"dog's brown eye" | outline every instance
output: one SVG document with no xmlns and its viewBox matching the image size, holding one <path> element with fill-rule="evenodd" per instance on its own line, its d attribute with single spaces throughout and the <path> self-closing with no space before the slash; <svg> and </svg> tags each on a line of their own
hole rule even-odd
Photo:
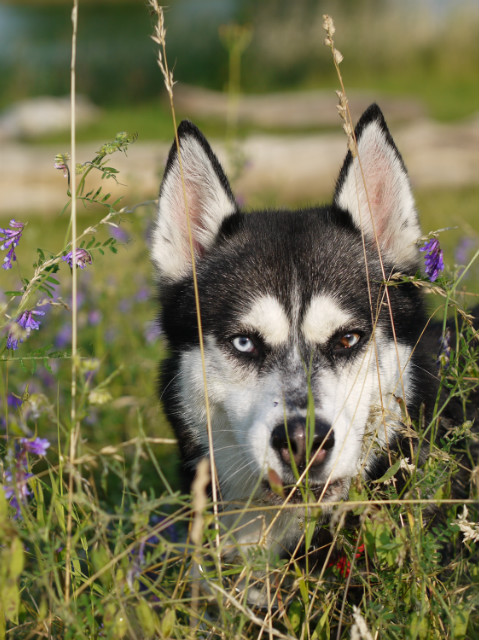
<svg viewBox="0 0 479 640">
<path fill-rule="evenodd" d="M 349 349 L 357 345 L 361 338 L 360 334 L 355 332 L 347 333 L 340 337 L 337 343 L 337 349 Z"/>
</svg>

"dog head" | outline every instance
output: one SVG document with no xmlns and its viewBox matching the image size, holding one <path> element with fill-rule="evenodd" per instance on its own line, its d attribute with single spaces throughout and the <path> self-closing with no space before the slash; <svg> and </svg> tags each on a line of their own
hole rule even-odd
<svg viewBox="0 0 479 640">
<path fill-rule="evenodd" d="M 202 134 L 190 122 L 182 122 L 168 160 L 160 192 L 158 218 L 153 236 L 152 257 L 158 272 L 163 328 L 169 343 L 170 357 L 164 365 L 162 393 L 168 415 L 176 430 L 185 464 L 193 468 L 199 458 L 209 454 L 206 398 L 208 402 L 215 463 L 224 500 L 244 499 L 256 494 L 260 500 L 274 500 L 267 480 L 272 474 L 287 488 L 306 478 L 315 495 L 325 501 L 346 497 L 350 479 L 360 471 L 369 472 L 380 450 L 392 444 L 401 418 L 401 410 L 414 395 L 414 350 L 420 331 L 420 297 L 412 285 L 384 286 L 393 273 L 414 274 L 419 268 L 417 243 L 420 231 L 407 172 L 378 107 L 373 105 L 364 113 L 356 128 L 357 154 L 347 153 L 330 206 L 297 211 L 240 211 L 221 166 Z M 201 319 L 204 362 L 199 337 L 198 314 Z"/>
</svg>

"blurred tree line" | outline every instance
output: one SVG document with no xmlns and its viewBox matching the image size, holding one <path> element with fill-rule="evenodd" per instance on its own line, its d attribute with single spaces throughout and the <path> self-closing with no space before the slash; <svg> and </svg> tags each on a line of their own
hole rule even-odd
<svg viewBox="0 0 479 640">
<path fill-rule="evenodd" d="M 177 81 L 223 90 L 228 82 L 228 53 L 219 35 L 220 26 L 231 22 L 251 26 L 253 38 L 243 54 L 241 84 L 243 91 L 254 92 L 302 88 L 327 88 L 337 85 L 328 50 L 323 45 L 322 14 L 327 12 L 333 15 L 337 29 L 337 45 L 345 56 L 345 78 L 349 87 L 376 88 L 399 93 L 434 92 L 437 81 L 442 82 L 446 91 L 461 95 L 464 114 L 477 109 L 478 5 L 473 1 L 423 0 L 419 2 L 386 0 L 267 0 L 172 0 L 165 9 L 168 57 Z M 135 104 L 157 97 L 163 88 L 157 67 L 154 44 L 149 37 L 153 29 L 153 18 L 143 0 L 80 0 L 78 50 L 78 91 L 86 94 L 98 105 Z M 41 94 L 60 95 L 68 93 L 71 27 L 70 16 L 72 3 L 68 1 L 15 0 L 0 5 L 0 75 L 1 79 L 0 107 L 23 98 Z"/>
</svg>

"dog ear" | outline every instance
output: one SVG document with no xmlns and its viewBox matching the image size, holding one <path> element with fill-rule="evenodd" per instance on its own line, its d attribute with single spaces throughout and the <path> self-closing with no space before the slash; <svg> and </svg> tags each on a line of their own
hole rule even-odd
<svg viewBox="0 0 479 640">
<path fill-rule="evenodd" d="M 401 156 L 389 132 L 383 114 L 377 105 L 373 104 L 363 114 L 355 129 L 358 156 L 353 158 L 352 153 L 348 152 L 337 183 L 334 199 L 334 203 L 342 209 L 348 211 L 357 227 L 363 230 L 367 238 L 372 239 L 377 238 L 380 248 L 396 265 L 400 265 L 404 268 L 416 268 L 418 263 L 418 250 L 416 243 L 421 234 L 413 196 L 407 172 Z"/>
<path fill-rule="evenodd" d="M 177 281 L 191 270 L 191 254 L 187 215 L 189 216 L 193 245 L 196 258 L 200 258 L 213 244 L 223 220 L 238 209 L 227 179 L 220 164 L 203 135 L 192 123 L 183 120 L 178 129 L 179 154 L 175 140 L 170 151 L 160 191 L 158 217 L 152 240 L 152 258 L 159 271 L 160 279 Z"/>
</svg>

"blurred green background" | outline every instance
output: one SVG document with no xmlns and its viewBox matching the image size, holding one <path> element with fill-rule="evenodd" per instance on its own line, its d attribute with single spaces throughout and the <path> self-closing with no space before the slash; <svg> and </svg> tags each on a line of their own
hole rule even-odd
<svg viewBox="0 0 479 640">
<path fill-rule="evenodd" d="M 338 82 L 328 49 L 324 46 L 323 13 L 331 14 L 336 24 L 336 45 L 345 57 L 340 69 L 353 106 L 372 99 L 380 103 L 410 170 L 424 231 L 456 226 L 441 237 L 449 267 L 467 262 L 478 244 L 478 186 L 479 38 L 479 6 L 476 0 L 319 0 L 171 0 L 165 9 L 168 60 L 176 81 L 178 120 L 188 116 L 210 136 L 233 177 L 234 188 L 246 206 L 308 203 L 329 199 L 347 146 L 334 105 Z M 65 179 L 53 166 L 55 153 L 69 151 L 69 126 L 43 126 L 52 115 L 51 105 L 43 116 L 36 97 L 67 97 L 70 88 L 71 2 L 18 1 L 0 2 L 0 193 L 0 226 L 7 226 L 10 217 L 27 223 L 14 270 L 2 273 L 2 291 L 20 288 L 22 278 L 30 278 L 37 247 L 53 253 L 61 252 L 68 226 L 68 214 L 60 213 L 67 199 Z M 77 87 L 91 111 L 77 126 L 78 161 L 87 162 L 98 147 L 124 129 L 139 135 L 127 156 L 112 157 L 111 165 L 122 169 L 117 190 L 128 206 L 155 198 L 168 148 L 173 138 L 173 125 L 151 35 L 155 23 L 145 1 L 80 0 L 77 64 Z M 80 326 L 81 353 L 99 358 L 95 377 L 100 381 L 119 371 L 110 387 L 113 400 L 105 406 L 92 407 L 82 426 L 83 446 L 98 446 L 136 436 L 140 427 L 155 437 L 169 434 L 156 400 L 157 363 L 162 351 L 161 340 L 152 328 L 155 312 L 154 286 L 147 239 L 155 208 L 150 203 L 121 218 L 118 254 L 95 255 L 94 265 L 78 274 L 81 287 Z M 56 410 L 68 401 L 70 360 L 50 359 L 50 370 L 27 359 L 33 349 L 68 349 L 70 315 L 62 306 L 50 308 L 41 326 L 2 368 L 2 395 L 44 392 Z M 242 98 L 258 94 L 267 98 L 272 118 L 261 119 L 245 115 L 239 107 Z M 287 106 L 295 117 L 307 102 L 303 119 L 272 117 L 287 95 L 299 101 Z M 103 210 L 80 207 L 80 228 L 99 221 Z M 68 301 L 70 276 L 66 266 L 59 276 L 58 295 Z M 166 468 L 175 463 L 170 451 L 161 446 L 156 453 Z M 222 25 L 240 25 L 244 31 L 230 30 L 229 46 Z M 467 282 L 477 292 L 477 267 Z M 210 110 L 198 107 L 205 95 L 197 89 L 205 89 Z M 242 54 L 237 55 L 241 33 L 245 39 Z M 317 153 L 303 151 L 311 141 Z M 102 229 L 98 236 L 104 240 L 110 231 Z M 11 302 L 6 313 L 15 314 Z"/>
<path fill-rule="evenodd" d="M 228 84 L 228 55 L 218 35 L 218 26 L 232 22 L 252 27 L 252 39 L 244 54 L 242 88 L 247 92 L 266 92 L 280 89 L 335 88 L 337 82 L 328 51 L 323 45 L 322 14 L 331 13 L 337 28 L 337 45 L 345 56 L 344 77 L 349 88 L 372 89 L 416 96 L 425 101 L 432 116 L 451 120 L 477 111 L 478 7 L 474 0 L 321 0 L 262 0 L 172 0 L 164 10 L 168 32 L 167 52 L 177 81 L 222 90 Z M 153 28 L 153 19 L 144 0 L 80 0 L 78 55 L 78 90 L 100 106 L 134 108 L 157 99 L 161 92 L 154 44 L 149 38 Z M 0 71 L 2 79 L 0 106 L 34 95 L 64 95 L 69 91 L 70 23 L 71 3 L 66 0 L 49 1 L 15 0 L 0 3 Z M 157 131 L 147 130 L 148 135 L 157 135 Z"/>
</svg>

